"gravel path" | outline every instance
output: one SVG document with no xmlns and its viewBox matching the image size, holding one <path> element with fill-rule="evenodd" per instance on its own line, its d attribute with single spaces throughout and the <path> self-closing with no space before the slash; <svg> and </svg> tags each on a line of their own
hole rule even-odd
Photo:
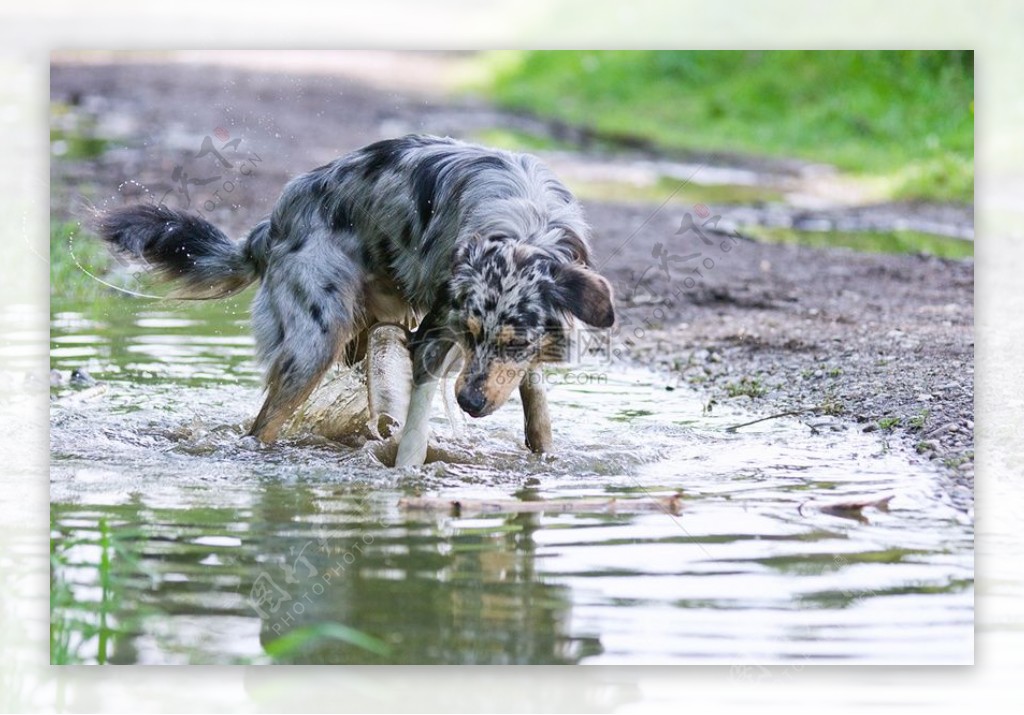
<svg viewBox="0 0 1024 715">
<path fill-rule="evenodd" d="M 664 369 L 704 394 L 708 403 L 743 400 L 759 415 L 800 411 L 814 430 L 853 422 L 859 429 L 883 431 L 891 443 L 909 446 L 912 458 L 932 461 L 948 478 L 950 497 L 965 510 L 973 504 L 974 262 L 761 244 L 714 231 L 714 216 L 757 212 L 761 207 L 708 207 L 667 204 L 585 202 L 598 259 L 617 290 L 620 315 L 620 354 L 625 359 Z M 221 182 L 190 185 L 190 199 L 216 222 L 238 236 L 268 210 L 288 178 L 368 142 L 412 130 L 468 136 L 487 125 L 522 126 L 538 120 L 502 113 L 472 100 L 446 100 L 437 87 L 389 92 L 381 68 L 395 72 L 394 58 L 341 74 L 268 72 L 232 65 L 56 62 L 51 72 L 51 97 L 60 109 L 54 126 L 110 138 L 115 142 L 98 157 L 52 161 L 52 215 L 58 221 L 73 215 L 80 195 L 97 204 L 120 203 L 140 194 L 139 186 L 181 199 L 175 167 L 191 169 L 191 179 L 207 179 L 213 156 L 195 159 L 208 135 L 220 146 L 238 138 L 230 168 L 216 168 Z M 920 215 L 952 225 L 957 236 L 974 233 L 970 207 L 889 206 L 883 211 Z M 242 172 L 243 158 L 252 156 L 250 172 Z M 683 224 L 692 218 L 704 237 Z M 214 191 L 230 179 L 231 192 Z M 777 163 L 787 173 L 800 169 Z"/>
</svg>

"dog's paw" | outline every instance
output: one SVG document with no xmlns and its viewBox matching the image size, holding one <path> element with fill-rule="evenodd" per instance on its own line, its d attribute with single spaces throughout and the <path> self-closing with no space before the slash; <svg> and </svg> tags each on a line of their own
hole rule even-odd
<svg viewBox="0 0 1024 715">
<path fill-rule="evenodd" d="M 525 441 L 526 449 L 535 454 L 544 454 L 551 451 L 552 447 L 551 431 L 544 432 L 542 431 L 536 434 L 531 434 L 527 431 Z"/>
<path fill-rule="evenodd" d="M 399 445 L 394 465 L 397 468 L 418 466 L 422 466 L 426 461 L 427 451 L 425 443 L 422 449 L 403 449 L 407 443 L 404 441 Z"/>
</svg>

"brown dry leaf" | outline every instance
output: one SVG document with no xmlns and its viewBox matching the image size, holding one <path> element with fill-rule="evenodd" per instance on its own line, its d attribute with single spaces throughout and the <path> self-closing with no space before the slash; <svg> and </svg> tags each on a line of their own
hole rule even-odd
<svg viewBox="0 0 1024 715">
<path fill-rule="evenodd" d="M 810 506 L 824 513 L 836 516 L 866 521 L 861 511 L 866 508 L 873 508 L 887 513 L 889 505 L 895 494 L 882 497 L 873 497 L 862 499 L 825 503 L 803 502 L 797 510 L 802 514 L 805 506 Z"/>
</svg>

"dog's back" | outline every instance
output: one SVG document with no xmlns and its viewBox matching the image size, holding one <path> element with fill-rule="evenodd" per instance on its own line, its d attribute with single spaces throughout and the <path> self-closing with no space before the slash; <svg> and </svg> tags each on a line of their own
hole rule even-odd
<svg viewBox="0 0 1024 715">
<path fill-rule="evenodd" d="M 274 255 L 288 258 L 309 257 L 320 261 L 326 252 L 340 250 L 357 262 L 366 274 L 393 282 L 404 299 L 417 311 L 429 310 L 451 273 L 452 251 L 460 241 L 475 234 L 492 235 L 498 233 L 585 261 L 588 257 L 582 214 L 573 196 L 537 158 L 434 137 L 416 135 L 380 141 L 293 180 L 286 188 L 272 215 Z M 564 227 L 580 240 L 567 239 Z"/>
</svg>

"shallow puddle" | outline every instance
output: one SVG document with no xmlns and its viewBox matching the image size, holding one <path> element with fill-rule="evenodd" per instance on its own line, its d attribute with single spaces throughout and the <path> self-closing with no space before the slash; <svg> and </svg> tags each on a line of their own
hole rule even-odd
<svg viewBox="0 0 1024 715">
<path fill-rule="evenodd" d="M 439 399 L 435 405 L 433 462 L 420 469 L 396 470 L 382 467 L 380 442 L 343 446 L 302 430 L 271 448 L 241 438 L 261 399 L 242 302 L 184 306 L 117 302 L 117 308 L 55 305 L 52 317 L 52 366 L 64 374 L 85 366 L 101 384 L 51 390 L 51 544 L 54 660 L 72 662 L 167 663 L 589 663 L 781 662 L 970 663 L 973 657 L 973 524 L 946 501 L 937 475 L 872 434 L 788 418 L 726 431 L 757 416 L 725 405 L 706 415 L 699 397 L 652 373 L 607 364 L 550 371 L 549 376 L 556 454 L 536 458 L 522 447 L 521 411 L 515 403 L 482 420 L 449 419 Z M 839 501 L 892 495 L 889 509 L 833 514 L 819 508 Z M 593 507 L 551 512 L 515 509 L 516 501 L 569 500 Z M 445 500 L 482 500 L 504 511 L 452 511 Z M 411 509 L 402 499 L 436 496 L 437 509 Z M 678 493 L 678 510 L 640 508 Z"/>
</svg>

